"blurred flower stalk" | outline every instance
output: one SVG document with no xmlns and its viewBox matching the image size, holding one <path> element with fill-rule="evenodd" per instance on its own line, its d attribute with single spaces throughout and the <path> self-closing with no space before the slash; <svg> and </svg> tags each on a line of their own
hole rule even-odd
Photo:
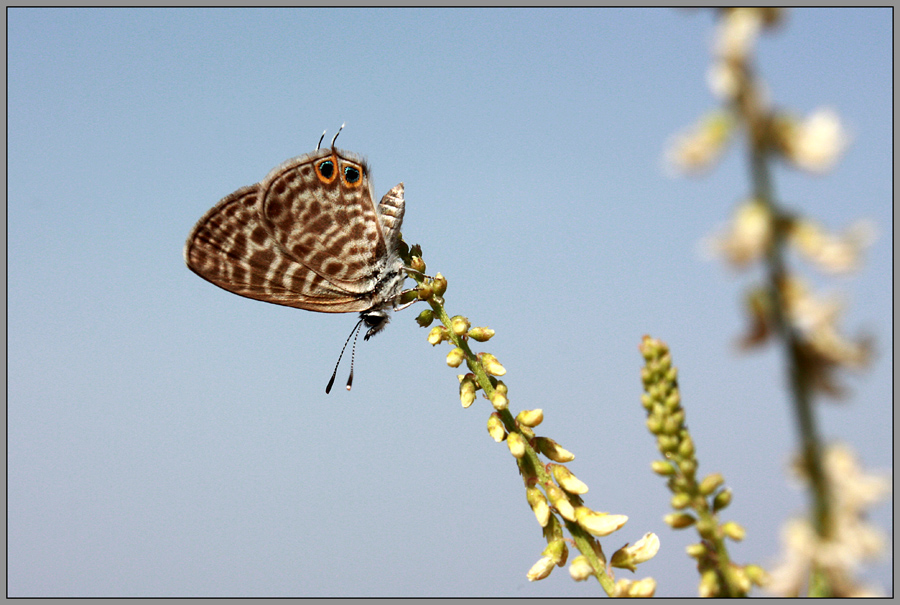
<svg viewBox="0 0 900 605">
<path fill-rule="evenodd" d="M 507 371 L 495 356 L 486 352 L 473 353 L 470 342 L 485 343 L 495 335 L 494 330 L 486 327 L 472 327 L 468 319 L 459 315 L 450 317 L 443 306 L 448 281 L 439 273 L 432 278 L 424 275 L 425 265 L 420 246 L 407 249 L 402 244 L 401 255 L 418 287 L 406 293 L 403 303 L 418 299 L 427 302 L 430 307 L 419 314 L 416 322 L 428 329 L 436 319 L 441 323 L 431 328 L 427 340 L 433 347 L 445 342 L 452 347 L 445 361 L 452 369 L 466 364 L 467 373 L 458 375 L 460 403 L 465 408 L 472 406 L 480 390 L 492 409 L 487 421 L 487 433 L 497 443 L 505 442 L 523 480 L 525 498 L 542 530 L 547 545 L 526 575 L 530 582 L 549 576 L 553 569 L 566 565 L 570 544 L 581 553 L 570 562 L 569 573 L 576 582 L 595 577 L 607 595 L 648 597 L 654 594 L 657 583 L 651 578 L 634 581 L 626 579 L 615 580 L 610 567 L 617 567 L 636 571 L 636 566 L 654 557 L 659 548 L 659 539 L 652 533 L 647 533 L 633 545 L 625 544 L 608 561 L 597 538 L 607 536 L 619 530 L 628 521 L 625 515 L 600 512 L 587 507 L 582 497 L 589 488 L 565 466 L 576 457 L 552 439 L 534 432 L 544 418 L 542 409 L 524 410 L 514 416 L 510 410 L 509 389 L 501 378 Z"/>
<path fill-rule="evenodd" d="M 872 346 L 868 338 L 848 338 L 838 329 L 842 303 L 814 292 L 808 282 L 787 265 L 788 253 L 794 251 L 821 271 L 832 274 L 852 272 L 860 267 L 864 250 L 874 241 L 875 226 L 863 220 L 840 233 L 831 233 L 813 219 L 793 214 L 778 203 L 771 177 L 772 166 L 779 161 L 804 172 L 820 174 L 831 170 L 847 147 L 849 138 L 836 112 L 822 107 L 803 119 L 772 105 L 767 89 L 755 73 L 752 54 L 759 34 L 780 24 L 785 14 L 780 8 L 720 8 L 708 84 L 722 105 L 672 141 L 668 153 L 669 165 L 681 173 L 698 174 L 711 168 L 734 139 L 746 138 L 753 192 L 738 205 L 728 228 L 708 240 L 708 248 L 736 269 L 762 265 L 765 281 L 751 287 L 746 297 L 749 328 L 740 343 L 747 349 L 776 339 L 783 344 L 793 406 L 800 439 L 798 471 L 811 490 L 812 510 L 805 520 L 791 522 L 786 530 L 784 564 L 772 572 L 772 590 L 784 595 L 797 595 L 805 584 L 811 596 L 852 596 L 871 592 L 857 583 L 850 572 L 862 561 L 881 552 L 876 530 L 863 524 L 864 512 L 886 494 L 886 487 L 846 461 L 854 456 L 841 446 L 826 447 L 819 433 L 813 406 L 816 394 L 839 396 L 844 392 L 835 375 L 841 370 L 863 368 L 870 358 Z M 862 491 L 849 499 L 843 489 L 848 481 Z M 854 477 L 839 477 L 830 465 L 839 464 Z"/>
</svg>

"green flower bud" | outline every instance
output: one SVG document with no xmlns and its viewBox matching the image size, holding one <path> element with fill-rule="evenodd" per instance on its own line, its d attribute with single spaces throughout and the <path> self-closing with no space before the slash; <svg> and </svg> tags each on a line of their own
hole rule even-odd
<svg viewBox="0 0 900 605">
<path fill-rule="evenodd" d="M 725 489 L 716 494 L 713 501 L 713 512 L 718 512 L 722 510 L 727 507 L 730 503 L 732 499 L 732 493 L 731 489 Z"/>
<path fill-rule="evenodd" d="M 691 501 L 691 496 L 684 492 L 678 492 L 672 496 L 671 501 L 671 505 L 673 509 L 679 510 L 685 508 L 690 505 Z"/>
<path fill-rule="evenodd" d="M 673 465 L 669 462 L 665 460 L 655 460 L 651 462 L 651 468 L 653 472 L 661 476 L 670 476 L 675 474 L 676 470 Z"/>
<path fill-rule="evenodd" d="M 411 260 L 410 267 L 415 271 L 420 273 L 424 273 L 426 266 L 423 260 L 420 256 L 413 256 Z M 414 246 L 413 251 L 416 250 Z"/>
<path fill-rule="evenodd" d="M 701 495 L 706 496 L 710 495 L 724 483 L 724 477 L 719 473 L 713 473 L 707 476 L 700 482 L 699 489 Z"/>
<path fill-rule="evenodd" d="M 568 554 L 568 550 L 565 541 L 561 539 L 556 540 L 552 540 L 544 550 L 541 555 L 549 557 L 555 562 L 557 566 L 562 567 L 566 562 Z"/>
<path fill-rule="evenodd" d="M 708 548 L 702 543 L 694 543 L 686 546 L 686 552 L 690 557 L 698 560 L 708 555 Z"/>
<path fill-rule="evenodd" d="M 664 521 L 674 529 L 680 529 L 689 527 L 695 523 L 696 519 L 691 515 L 687 513 L 671 513 L 664 516 Z"/>
<path fill-rule="evenodd" d="M 422 327 L 427 327 L 433 322 L 434 318 L 434 312 L 430 309 L 425 309 L 417 316 L 416 320 L 418 324 Z"/>
<path fill-rule="evenodd" d="M 684 475 L 690 478 L 694 476 L 696 469 L 697 463 L 693 460 L 690 459 L 686 460 L 681 460 L 679 463 L 679 468 Z"/>
<path fill-rule="evenodd" d="M 485 327 L 476 327 L 469 330 L 469 336 L 476 341 L 483 342 L 487 341 L 495 335 L 495 331 L 489 328 Z"/>
<path fill-rule="evenodd" d="M 422 300 L 427 300 L 431 298 L 434 294 L 433 289 L 433 285 L 430 283 L 425 283 L 417 286 L 415 290 L 419 299 Z"/>
</svg>

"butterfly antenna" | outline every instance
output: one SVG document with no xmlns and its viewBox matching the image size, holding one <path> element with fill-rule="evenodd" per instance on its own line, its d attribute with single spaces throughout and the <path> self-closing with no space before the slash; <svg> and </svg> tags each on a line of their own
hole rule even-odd
<svg viewBox="0 0 900 605">
<path fill-rule="evenodd" d="M 323 130 L 323 132 L 318 142 L 316 150 L 317 151 L 319 150 L 322 142 L 327 131 L 327 129 L 325 130 Z"/>
<path fill-rule="evenodd" d="M 334 137 L 331 144 L 332 148 L 334 148 L 334 146 L 336 139 L 345 125 L 345 123 L 343 123 Z"/>
<path fill-rule="evenodd" d="M 337 370 L 347 345 L 352 337 L 356 334 L 358 335 L 358 331 L 363 320 L 360 319 L 347 338 L 337 361 L 333 374 L 326 387 L 325 394 L 329 394 L 335 380 Z M 351 363 L 351 373 L 350 378 L 348 381 L 348 390 L 350 389 L 350 385 L 352 382 L 352 360 Z M 355 350 L 355 344 L 356 340 L 354 338 L 354 352 Z"/>
</svg>

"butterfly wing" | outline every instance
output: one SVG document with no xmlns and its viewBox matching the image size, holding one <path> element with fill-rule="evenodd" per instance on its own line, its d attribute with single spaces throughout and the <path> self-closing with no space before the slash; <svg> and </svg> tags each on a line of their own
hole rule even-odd
<svg viewBox="0 0 900 605">
<path fill-rule="evenodd" d="M 352 312 L 367 310 L 372 304 L 353 292 L 331 283 L 284 251 L 261 218 L 260 184 L 239 189 L 222 200 L 200 219 L 187 239 L 184 251 L 185 261 L 190 269 L 208 281 L 233 293 L 257 300 L 319 312 Z"/>
<path fill-rule="evenodd" d="M 289 160 L 272 170 L 260 184 L 261 214 L 264 225 L 274 238 L 282 252 L 313 272 L 339 290 L 356 293 L 374 300 L 379 281 L 397 260 L 388 256 L 389 248 L 373 198 L 366 163 L 355 155 L 331 148 Z M 401 189 L 399 203 L 400 209 L 396 223 L 399 231 L 403 202 Z"/>
</svg>

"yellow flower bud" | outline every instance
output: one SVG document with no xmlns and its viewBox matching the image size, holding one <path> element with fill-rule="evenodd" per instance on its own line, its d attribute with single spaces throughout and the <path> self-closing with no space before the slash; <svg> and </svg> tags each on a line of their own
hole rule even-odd
<svg viewBox="0 0 900 605">
<path fill-rule="evenodd" d="M 548 498 L 553 506 L 555 507 L 562 517 L 569 521 L 576 521 L 576 516 L 575 509 L 568 500 L 564 492 L 554 485 L 549 485 L 546 489 Z"/>
<path fill-rule="evenodd" d="M 497 411 L 501 411 L 508 408 L 508 400 L 504 394 L 497 390 L 495 390 L 490 399 L 493 406 Z"/>
<path fill-rule="evenodd" d="M 632 546 L 627 545 L 621 548 L 613 554 L 610 563 L 612 566 L 631 570 L 632 572 L 636 572 L 636 566 L 654 557 L 659 550 L 660 544 L 658 536 L 652 532 L 648 532 Z"/>
<path fill-rule="evenodd" d="M 585 530 L 595 536 L 602 537 L 610 534 L 621 528 L 627 521 L 628 517 L 624 515 L 617 515 L 597 512 L 583 506 L 579 506 L 574 509 L 575 515 L 575 521 Z"/>
<path fill-rule="evenodd" d="M 521 458 L 524 456 L 526 451 L 524 439 L 519 433 L 514 432 L 507 435 L 507 443 L 510 451 L 514 457 Z"/>
<path fill-rule="evenodd" d="M 770 580 L 768 573 L 763 568 L 758 565 L 753 564 L 749 564 L 744 567 L 744 571 L 748 579 L 756 586 L 766 586 Z"/>
<path fill-rule="evenodd" d="M 434 276 L 433 283 L 434 291 L 437 296 L 442 296 L 446 292 L 447 286 L 447 281 L 445 277 L 439 272 Z"/>
<path fill-rule="evenodd" d="M 535 444 L 539 452 L 556 463 L 565 463 L 574 460 L 575 456 L 570 452 L 566 450 L 553 440 L 545 437 L 536 437 Z"/>
<path fill-rule="evenodd" d="M 567 492 L 575 494 L 585 494 L 588 490 L 588 486 L 581 481 L 565 467 L 560 465 L 553 465 L 553 475 L 559 485 Z"/>
<path fill-rule="evenodd" d="M 656 582 L 651 576 L 638 581 L 632 582 L 628 590 L 628 596 L 632 598 L 651 598 L 655 595 Z"/>
<path fill-rule="evenodd" d="M 530 581 L 535 581 L 543 579 L 550 575 L 556 563 L 550 557 L 544 556 L 534 564 L 527 574 L 527 579 Z"/>
<path fill-rule="evenodd" d="M 448 366 L 456 368 L 460 365 L 465 358 L 465 354 L 463 350 L 459 347 L 455 347 L 448 354 L 446 358 L 446 362 Z"/>
<path fill-rule="evenodd" d="M 672 496 L 671 501 L 671 505 L 673 509 L 679 510 L 685 508 L 690 505 L 691 501 L 690 495 L 684 492 L 678 492 Z"/>
<path fill-rule="evenodd" d="M 506 437 L 506 433 L 505 428 L 500 418 L 494 413 L 489 416 L 488 423 L 488 431 L 491 437 L 498 443 L 502 442 Z M 474 399 L 474 390 L 473 392 L 473 401 Z"/>
<path fill-rule="evenodd" d="M 488 353 L 480 353 L 480 358 L 486 372 L 494 376 L 500 376 L 505 375 L 506 371 L 504 367 L 499 362 L 496 357 Z"/>
<path fill-rule="evenodd" d="M 516 421 L 521 425 L 532 427 L 538 426 L 543 421 L 543 414 L 542 409 L 537 409 L 533 410 L 522 410 L 516 417 Z"/>
<path fill-rule="evenodd" d="M 721 528 L 724 535 L 735 541 L 742 541 L 746 534 L 746 530 L 739 524 L 733 521 L 730 521 L 723 524 Z"/>
<path fill-rule="evenodd" d="M 702 573 L 700 583 L 698 589 L 698 595 L 703 598 L 708 598 L 722 595 L 721 594 L 720 590 L 721 589 L 716 570 L 712 569 L 708 569 Z"/>
<path fill-rule="evenodd" d="M 687 546 L 685 550 L 689 557 L 696 559 L 700 559 L 708 554 L 708 549 L 703 542 L 699 543 L 694 543 Z"/>
<path fill-rule="evenodd" d="M 651 462 L 651 468 L 653 471 L 655 473 L 662 476 L 670 476 L 675 474 L 676 470 L 673 465 L 669 462 L 665 460 L 655 460 Z"/>
<path fill-rule="evenodd" d="M 427 340 L 430 344 L 434 346 L 441 343 L 445 338 L 444 328 L 440 326 L 436 326 L 431 329 L 428 336 Z"/>
<path fill-rule="evenodd" d="M 571 577 L 576 581 L 585 581 L 595 573 L 590 563 L 586 557 L 581 555 L 572 560 L 569 569 Z"/>
<path fill-rule="evenodd" d="M 466 333 L 470 326 L 468 319 L 462 316 L 454 316 L 451 320 L 451 329 L 456 336 L 462 336 Z"/>
<path fill-rule="evenodd" d="M 472 405 L 476 397 L 476 386 L 473 375 L 467 374 L 460 380 L 460 397 L 461 403 L 464 408 L 467 408 Z"/>
<path fill-rule="evenodd" d="M 549 521 L 551 512 L 545 496 L 538 488 L 531 487 L 526 490 L 526 497 L 540 525 L 545 528 Z"/>
</svg>

